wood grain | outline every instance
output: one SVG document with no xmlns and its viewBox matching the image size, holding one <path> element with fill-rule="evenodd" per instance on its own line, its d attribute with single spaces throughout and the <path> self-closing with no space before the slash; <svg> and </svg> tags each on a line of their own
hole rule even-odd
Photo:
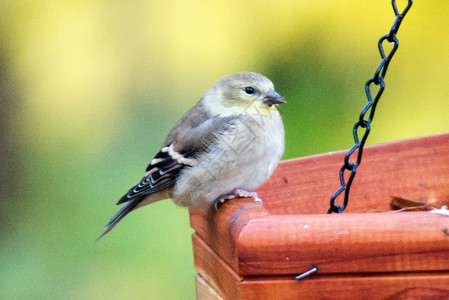
<svg viewBox="0 0 449 300">
<path fill-rule="evenodd" d="M 377 210 L 390 211 L 391 196 L 413 199 L 425 200 L 432 204 L 439 205 L 449 205 L 449 133 L 438 135 L 393 142 L 365 147 L 362 162 L 358 169 L 350 194 L 349 204 L 345 212 L 362 213 Z M 336 152 L 282 161 L 270 179 L 258 189 L 259 196 L 264 200 L 264 206 L 272 215 L 293 214 L 314 214 L 325 213 L 329 207 L 329 201 L 334 192 L 340 187 L 339 177 L 338 173 L 347 150 Z"/>
<path fill-rule="evenodd" d="M 239 236 L 239 275 L 300 274 L 316 266 L 319 274 L 396 272 L 437 271 L 449 270 L 449 237 L 443 232 L 443 228 L 449 228 L 449 217 L 431 214 L 427 212 L 405 212 L 401 213 L 391 213 L 312 215 L 270 216 L 254 219 L 247 224 Z"/>
<path fill-rule="evenodd" d="M 197 274 L 195 282 L 196 282 L 196 295 L 198 300 L 222 300 L 225 298 L 223 298 L 205 281 L 201 275 Z"/>
<path fill-rule="evenodd" d="M 238 272 L 238 264 L 237 243 L 240 232 L 245 225 L 251 220 L 263 216 L 269 215 L 265 208 L 261 206 L 251 198 L 245 198 L 241 199 L 235 199 L 227 201 L 219 210 L 218 212 L 213 209 L 209 211 L 199 210 L 190 210 L 190 219 L 192 228 L 194 228 L 198 237 L 205 243 L 236 272 Z"/>
<path fill-rule="evenodd" d="M 385 274 L 381 276 L 369 276 L 365 277 L 355 276 L 341 276 L 318 278 L 312 278 L 301 281 L 297 281 L 293 279 L 270 279 L 248 280 L 241 283 L 242 295 L 240 299 L 251 300 L 266 300 L 309 299 L 368 299 L 372 300 L 381 299 L 449 299 L 449 274 L 411 274 L 397 275 Z M 230 299 L 237 299 L 239 298 L 227 298 Z"/>
<path fill-rule="evenodd" d="M 205 282 L 222 297 L 226 299 L 240 299 L 240 284 L 243 278 L 238 274 L 225 262 L 206 245 L 197 234 L 193 234 L 194 258 L 195 267 Z"/>
</svg>

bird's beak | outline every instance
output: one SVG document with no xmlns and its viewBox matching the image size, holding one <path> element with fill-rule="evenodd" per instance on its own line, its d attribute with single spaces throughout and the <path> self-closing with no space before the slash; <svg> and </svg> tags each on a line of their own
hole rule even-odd
<svg viewBox="0 0 449 300">
<path fill-rule="evenodd" d="M 286 103 L 286 102 L 283 97 L 273 90 L 272 90 L 268 92 L 263 99 L 263 103 L 271 107 L 272 105 L 277 104 Z"/>
</svg>

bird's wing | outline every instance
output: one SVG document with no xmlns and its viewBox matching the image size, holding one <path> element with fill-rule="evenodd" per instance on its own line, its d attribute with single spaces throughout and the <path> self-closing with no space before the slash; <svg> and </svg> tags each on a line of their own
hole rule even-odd
<svg viewBox="0 0 449 300">
<path fill-rule="evenodd" d="M 165 141 L 162 148 L 150 163 L 146 169 L 145 175 L 140 182 L 129 190 L 116 204 L 122 204 L 130 201 L 139 202 L 149 195 L 161 191 L 171 188 L 176 184 L 176 181 L 180 173 L 184 168 L 196 165 L 196 158 L 203 152 L 208 150 L 218 136 L 232 126 L 233 122 L 239 116 L 209 116 L 201 101 L 186 113 L 170 132 Z"/>
<path fill-rule="evenodd" d="M 162 148 L 147 167 L 145 175 L 140 182 L 130 189 L 116 204 L 120 204 L 131 201 L 135 202 L 139 202 L 148 195 L 171 188 L 175 185 L 177 177 L 182 169 L 186 167 L 192 166 L 195 162 L 194 156 L 196 152 L 195 149 L 184 149 L 178 152 L 173 149 L 175 143 L 173 143 L 168 146 Z"/>
</svg>

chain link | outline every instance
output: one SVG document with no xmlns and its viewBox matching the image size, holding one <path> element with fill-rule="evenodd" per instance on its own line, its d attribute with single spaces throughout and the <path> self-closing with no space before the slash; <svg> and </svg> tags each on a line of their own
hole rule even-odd
<svg viewBox="0 0 449 300">
<path fill-rule="evenodd" d="M 400 14 L 396 4 L 396 0 L 392 0 L 393 9 L 396 17 L 389 33 L 381 37 L 378 42 L 378 48 L 382 60 L 376 70 L 373 77 L 368 80 L 365 85 L 365 90 L 368 101 L 367 105 L 362 110 L 359 119 L 355 124 L 353 128 L 353 136 L 355 144 L 347 153 L 344 159 L 344 163 L 340 170 L 339 174 L 341 186 L 330 199 L 330 207 L 327 213 L 342 213 L 348 204 L 350 188 L 356 174 L 357 168 L 360 164 L 362 159 L 363 149 L 371 129 L 371 124 L 373 120 L 376 107 L 385 87 L 384 79 L 390 62 L 396 51 L 399 45 L 396 35 L 402 21 L 412 4 L 413 0 L 407 0 L 407 5 Z M 345 190 L 343 205 L 336 205 L 334 200 Z M 394 45 L 387 55 L 383 45 L 385 41 Z M 371 90 L 375 85 L 377 89 L 374 99 Z M 351 163 L 350 158 L 356 154 L 356 161 Z M 346 172 L 350 172 L 347 182 L 345 179 Z M 359 137 L 359 131 L 363 132 L 361 140 Z"/>
</svg>

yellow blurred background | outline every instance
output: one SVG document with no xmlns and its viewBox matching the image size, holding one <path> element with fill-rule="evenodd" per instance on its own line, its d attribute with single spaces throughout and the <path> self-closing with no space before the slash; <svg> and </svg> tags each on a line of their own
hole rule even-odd
<svg viewBox="0 0 449 300">
<path fill-rule="evenodd" d="M 2 239 L 0 250 L 0 299 L 195 299 L 193 257 L 188 212 L 166 200 L 132 213 L 102 240 L 95 242 L 104 226 L 118 209 L 114 204 L 142 175 L 147 164 L 158 150 L 166 134 L 183 113 L 198 100 L 210 85 L 222 76 L 241 71 L 260 72 L 270 78 L 289 103 L 280 107 L 286 129 L 286 159 L 348 148 L 352 146 L 352 127 L 365 103 L 364 84 L 373 74 L 380 61 L 376 43 L 380 36 L 389 32 L 395 16 L 388 1 L 304 1 L 239 1 L 235 0 L 217 1 L 50 1 L 0 1 L 0 127 L 1 187 L 0 231 Z M 442 0 L 415 2 L 398 33 L 400 45 L 386 76 L 386 88 L 377 110 L 368 144 L 377 143 L 449 131 L 449 2 Z M 339 186 L 337 169 L 334 184 Z M 323 203 L 323 213 L 327 212 L 327 203 Z"/>
</svg>

